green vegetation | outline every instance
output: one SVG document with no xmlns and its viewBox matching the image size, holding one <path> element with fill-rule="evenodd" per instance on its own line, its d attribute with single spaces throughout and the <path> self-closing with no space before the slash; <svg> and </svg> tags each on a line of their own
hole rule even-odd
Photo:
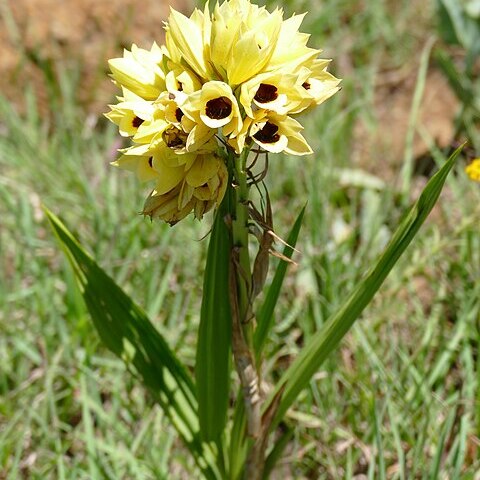
<svg viewBox="0 0 480 480">
<path fill-rule="evenodd" d="M 76 103 L 74 78 L 60 76 L 53 90 L 58 92 L 50 121 L 40 118 L 32 92 L 25 92 L 29 113 L 20 117 L 8 102 L 0 100 L 0 405 L 0 479 L 135 479 L 192 478 L 193 463 L 162 411 L 121 362 L 102 346 L 75 284 L 73 274 L 59 250 L 41 208 L 42 203 L 62 218 L 97 261 L 144 309 L 178 356 L 193 370 L 204 266 L 210 218 L 201 225 L 191 219 L 173 228 L 137 216 L 146 193 L 131 176 L 109 166 L 119 145 L 116 132 L 101 119 L 92 123 Z M 459 170 L 448 178 L 444 193 L 426 225 L 336 353 L 325 362 L 281 427 L 290 439 L 271 478 L 359 478 L 400 479 L 473 479 L 480 468 L 480 404 L 478 399 L 480 323 L 480 188 Z M 419 54 L 435 30 L 433 6 L 417 2 L 356 2 L 328 0 L 320 10 L 314 2 L 287 2 L 286 12 L 310 10 L 304 30 L 314 33 L 312 43 L 325 46 L 325 55 L 333 57 L 332 70 L 343 79 L 343 91 L 308 118 L 307 135 L 316 153 L 308 158 L 271 157 L 269 183 L 277 235 L 285 238 L 303 205 L 308 202 L 295 256 L 298 266 L 288 268 L 284 288 L 276 307 L 274 327 L 264 347 L 268 354 L 267 371 L 277 381 L 299 351 L 332 314 L 379 255 L 424 178 L 416 174 L 411 144 L 407 140 L 400 158 L 385 158 L 385 165 L 357 165 L 356 127 L 366 125 L 363 136 L 389 131 L 375 116 L 374 95 L 386 72 L 400 70 L 407 62 L 418 79 L 416 92 L 428 91 L 427 70 Z M 431 142 L 431 163 L 444 163 L 446 152 Z M 423 130 L 418 118 L 408 110 L 409 131 Z M 468 128 L 473 129 L 474 116 L 462 117 Z"/>
</svg>

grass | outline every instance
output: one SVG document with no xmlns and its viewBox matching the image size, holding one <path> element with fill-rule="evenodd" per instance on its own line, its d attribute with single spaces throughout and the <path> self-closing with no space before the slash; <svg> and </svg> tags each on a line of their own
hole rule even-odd
<svg viewBox="0 0 480 480">
<path fill-rule="evenodd" d="M 137 215 L 146 193 L 130 176 L 109 167 L 118 141 L 116 132 L 102 120 L 87 122 L 75 100 L 75 79 L 59 76 L 54 116 L 48 123 L 36 112 L 34 95 L 25 91 L 29 113 L 20 117 L 5 99 L 0 104 L 0 299 L 0 478 L 119 479 L 191 478 L 192 464 L 159 410 L 123 366 L 100 345 L 68 269 L 41 212 L 41 202 L 60 215 L 105 268 L 147 312 L 184 361 L 193 368 L 206 241 L 199 241 L 208 231 L 208 220 L 201 224 L 190 219 L 174 228 L 146 221 Z M 448 180 L 447 189 L 428 223 L 335 356 L 330 358 L 290 413 L 288 421 L 296 432 L 272 478 L 477 479 L 480 468 L 480 404 L 478 399 L 480 320 L 480 239 L 478 235 L 480 190 L 459 171 Z M 345 77 L 342 93 L 307 118 L 306 135 L 317 155 L 307 158 L 274 157 L 271 161 L 269 184 L 278 235 L 285 236 L 296 214 L 308 199 L 307 213 L 298 247 L 302 251 L 297 268 L 290 268 L 284 292 L 277 307 L 275 328 L 266 349 L 270 355 L 265 367 L 273 381 L 341 301 L 379 253 L 402 214 L 407 200 L 371 165 L 376 177 L 352 170 L 355 124 L 363 121 L 373 133 L 378 127 L 372 109 L 376 83 L 382 71 L 416 58 L 427 37 L 434 33 L 431 5 L 419 14 L 417 2 L 374 1 L 367 4 L 328 0 L 318 12 L 313 4 L 287 2 L 287 12 L 310 10 L 305 29 L 313 32 L 312 44 L 324 45 L 338 76 Z M 412 186 L 422 182 L 420 177 L 412 177 Z M 405 43 L 398 41 L 408 31 Z"/>
</svg>

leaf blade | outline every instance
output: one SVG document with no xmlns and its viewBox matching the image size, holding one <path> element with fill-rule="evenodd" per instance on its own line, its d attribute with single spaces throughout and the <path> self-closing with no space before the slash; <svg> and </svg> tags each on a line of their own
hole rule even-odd
<svg viewBox="0 0 480 480">
<path fill-rule="evenodd" d="M 451 156 L 443 167 L 430 179 L 418 200 L 396 230 L 384 252 L 380 257 L 377 263 L 354 290 L 341 307 L 310 340 L 284 374 L 265 403 L 264 411 L 280 389 L 285 388 L 273 425 L 277 425 L 303 388 L 307 386 L 311 378 L 323 362 L 336 347 L 369 303 L 382 284 L 388 274 L 414 237 L 437 201 L 448 174 L 453 167 L 457 157 L 463 147 L 462 144 Z"/>
<path fill-rule="evenodd" d="M 218 440 L 226 424 L 228 408 L 231 364 L 231 315 L 229 298 L 229 259 L 231 248 L 230 233 L 224 219 L 229 210 L 230 199 L 228 191 L 226 196 L 216 214 L 209 244 L 204 279 L 200 321 L 197 346 L 195 373 L 198 399 L 200 430 L 202 438 L 206 441 L 214 441 Z"/>
<path fill-rule="evenodd" d="M 185 368 L 171 350 L 165 340 L 151 323 L 144 313 L 101 268 L 85 250 L 56 216 L 44 207 L 45 213 L 53 231 L 73 270 L 82 295 L 97 330 L 105 346 L 123 360 L 135 376 L 139 376 L 165 412 L 204 473 L 205 477 L 213 480 L 221 477 L 216 466 L 216 452 L 209 446 L 202 444 L 200 439 L 195 388 L 191 377 Z"/>
</svg>

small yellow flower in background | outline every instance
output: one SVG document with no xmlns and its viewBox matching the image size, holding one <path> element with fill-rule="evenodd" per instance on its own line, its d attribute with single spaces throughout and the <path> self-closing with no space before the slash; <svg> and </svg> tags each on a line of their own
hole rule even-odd
<svg viewBox="0 0 480 480">
<path fill-rule="evenodd" d="M 172 9 L 165 25 L 166 45 L 154 44 L 149 51 L 133 45 L 131 51 L 125 50 L 123 57 L 109 60 L 113 80 L 123 91 L 118 104 L 110 106 L 111 111 L 105 115 L 119 127 L 120 134 L 133 140 L 132 146 L 121 150 L 122 155 L 113 165 L 135 173 L 140 181 L 154 181 L 154 189 L 145 203 L 143 214 L 174 224 L 192 212 L 199 219 L 222 201 L 229 181 L 226 159 L 254 146 L 257 152 L 284 152 L 294 155 L 308 155 L 313 152 L 301 133 L 304 127 L 293 117 L 322 103 L 338 91 L 340 81 L 327 71 L 330 60 L 317 58 L 321 51 L 307 46 L 309 35 L 299 31 L 304 15 L 296 15 L 284 20 L 282 8 L 271 12 L 246 0 L 229 0 L 215 5 L 211 13 L 207 4 L 203 11 L 195 9 L 190 18 Z"/>
<path fill-rule="evenodd" d="M 480 158 L 477 158 L 472 161 L 465 169 L 465 171 L 471 180 L 475 181 L 480 182 Z"/>
</svg>

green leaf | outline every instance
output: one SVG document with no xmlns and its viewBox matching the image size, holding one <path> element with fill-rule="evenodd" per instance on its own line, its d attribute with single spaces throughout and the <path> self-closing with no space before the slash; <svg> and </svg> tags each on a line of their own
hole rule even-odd
<svg viewBox="0 0 480 480">
<path fill-rule="evenodd" d="M 438 28 L 440 35 L 445 42 L 449 44 L 460 44 L 460 40 L 457 34 L 458 27 L 461 25 L 461 11 L 460 7 L 455 5 L 455 2 L 451 2 L 448 0 L 437 0 L 437 10 L 439 23 Z"/>
<path fill-rule="evenodd" d="M 474 94 L 472 85 L 468 78 L 463 73 L 458 70 L 453 61 L 443 50 L 437 50 L 435 53 L 435 58 L 447 79 L 451 87 L 460 101 L 465 105 L 470 105 L 474 100 Z"/>
<path fill-rule="evenodd" d="M 58 218 L 45 207 L 45 212 L 53 230 L 73 270 L 82 295 L 98 332 L 103 342 L 111 351 L 124 360 L 132 373 L 140 377 L 167 415 L 197 462 L 205 477 L 209 479 L 221 478 L 215 463 L 217 454 L 212 447 L 202 443 L 200 439 L 195 388 L 190 375 L 168 346 L 165 340 L 151 323 L 145 314 L 100 267 L 86 252 Z"/>
<path fill-rule="evenodd" d="M 432 37 L 427 40 L 421 52 L 420 61 L 412 103 L 409 115 L 408 126 L 405 141 L 405 148 L 403 165 L 401 173 L 402 181 L 402 193 L 404 198 L 408 198 L 408 195 L 411 189 L 411 184 L 414 168 L 414 140 L 422 101 L 427 81 L 428 68 L 430 61 L 431 52 L 435 39 Z"/>
<path fill-rule="evenodd" d="M 441 465 L 445 455 L 445 451 L 447 439 L 452 429 L 456 419 L 458 413 L 454 408 L 452 410 L 447 418 L 444 422 L 439 438 L 438 443 L 436 447 L 436 453 L 431 465 L 429 478 L 432 480 L 438 479 L 440 476 L 440 471 Z"/>
<path fill-rule="evenodd" d="M 478 53 L 479 46 L 478 44 L 480 37 L 480 25 L 477 18 L 475 18 L 476 8 L 473 3 L 468 7 L 457 0 L 438 0 L 439 28 L 440 33 L 445 41 L 452 44 L 459 44 L 468 52 L 473 52 Z"/>
<path fill-rule="evenodd" d="M 248 444 L 246 441 L 246 419 L 245 414 L 244 399 L 242 390 L 240 389 L 236 399 L 232 425 L 230 432 L 229 459 L 229 474 L 231 480 L 236 480 L 241 478 L 243 468 L 244 468 L 248 450 Z"/>
<path fill-rule="evenodd" d="M 278 300 L 287 269 L 288 263 L 285 261 L 280 261 L 272 282 L 269 288 L 264 301 L 257 315 L 257 327 L 255 331 L 254 342 L 254 346 L 257 358 L 259 358 L 265 342 L 272 327 L 274 318 L 273 315 L 275 306 Z M 301 227 L 306 207 L 303 207 L 296 220 L 290 232 L 286 242 L 288 244 L 283 251 L 283 255 L 288 258 L 292 257 Z"/>
<path fill-rule="evenodd" d="M 231 316 L 229 294 L 229 261 L 231 249 L 230 233 L 224 218 L 229 209 L 230 204 L 229 191 L 216 214 L 211 234 L 204 278 L 202 304 L 196 356 L 196 365 L 195 369 L 199 412 L 200 429 L 202 438 L 206 441 L 214 441 L 218 440 L 226 424 L 229 399 L 230 373 L 231 365 Z"/>
<path fill-rule="evenodd" d="M 279 461 L 283 454 L 285 449 L 293 437 L 294 433 L 294 429 L 287 428 L 286 426 L 286 430 L 275 442 L 265 461 L 265 464 L 263 472 L 263 476 L 264 480 L 269 479 L 275 465 Z"/>
<path fill-rule="evenodd" d="M 280 390 L 285 389 L 272 425 L 278 424 L 301 391 L 307 387 L 312 377 L 325 360 L 338 345 L 372 299 L 395 264 L 417 233 L 419 229 L 436 203 L 448 174 L 453 167 L 457 157 L 463 147 L 461 145 L 452 155 L 441 169 L 431 178 L 417 201 L 398 227 L 384 252 L 370 271 L 350 295 L 340 308 L 311 339 L 277 383 L 264 407 L 264 412 Z"/>
</svg>

